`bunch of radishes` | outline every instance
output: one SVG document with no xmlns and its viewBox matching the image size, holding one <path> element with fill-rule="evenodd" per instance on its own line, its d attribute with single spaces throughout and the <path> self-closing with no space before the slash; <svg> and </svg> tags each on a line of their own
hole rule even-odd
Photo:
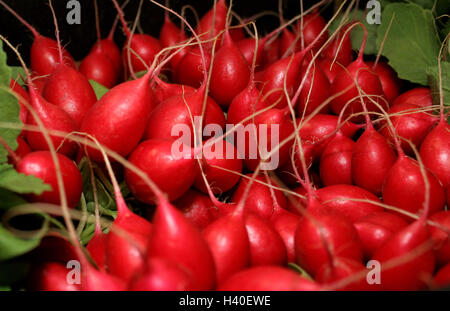
<svg viewBox="0 0 450 311">
<path fill-rule="evenodd" d="M 11 80 L 11 89 L 20 97 L 20 118 L 26 126 L 18 140 L 19 148 L 10 155 L 18 172 L 39 177 L 54 189 L 27 200 L 60 205 L 71 241 L 51 235 L 43 239 L 40 248 L 40 261 L 30 277 L 31 288 L 41 290 L 370 290 L 415 290 L 450 285 L 450 213 L 444 209 L 450 205 L 450 132 L 442 101 L 438 115 L 428 88 L 419 87 L 400 93 L 400 80 L 386 62 L 364 62 L 363 55 L 365 39 L 355 59 L 349 33 L 362 23 L 345 24 L 331 37 L 319 12 L 320 4 L 286 23 L 281 16 L 281 27 L 260 38 L 253 23 L 230 26 L 230 8 L 224 0 L 219 0 L 200 20 L 195 29 L 179 14 L 153 1 L 167 11 L 159 39 L 130 30 L 118 2 L 114 0 L 127 40 L 121 52 L 110 36 L 97 42 L 79 66 L 57 40 L 44 37 L 4 3 L 0 3 L 33 32 L 34 40 L 31 51 L 31 74 L 26 70 L 26 89 Z M 107 170 L 113 186 L 118 215 L 110 225 L 102 226 L 97 208 L 95 233 L 85 248 L 79 241 L 73 227 L 70 210 L 78 205 L 83 188 L 81 175 L 76 165 L 84 156 Z M 259 132 L 233 144 L 237 129 L 248 124 L 278 126 L 278 143 L 256 157 L 238 157 L 237 143 L 248 147 L 261 139 Z M 127 207 L 115 175 L 121 171 L 128 187 L 135 198 L 148 206 L 147 219 L 137 215 Z M 181 136 L 173 129 L 181 125 L 188 127 L 192 138 L 183 145 L 190 155 L 182 158 L 174 156 L 173 145 Z M 66 262 L 74 259 L 81 262 L 81 283 L 67 283 Z M 381 265 L 379 282 L 368 282 L 367 261 Z M 89 80 L 94 80 L 110 89 L 98 101 Z M 277 155 L 279 164 L 275 170 L 261 170 L 262 164 Z M 217 136 L 202 131 L 208 125 L 213 125 L 226 134 Z M 287 266 L 293 262 L 304 271 L 302 275 Z M 252 36 L 245 34 L 244 25 Z"/>
</svg>

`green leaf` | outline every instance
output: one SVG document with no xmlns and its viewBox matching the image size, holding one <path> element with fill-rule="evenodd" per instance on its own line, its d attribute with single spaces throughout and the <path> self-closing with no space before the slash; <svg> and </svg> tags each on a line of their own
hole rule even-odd
<svg viewBox="0 0 450 311">
<path fill-rule="evenodd" d="M 382 18 L 382 22 L 378 29 L 378 34 L 376 43 L 379 48 L 384 37 L 392 16 L 395 14 L 390 31 L 387 36 L 383 49 L 382 54 L 388 58 L 390 64 L 398 74 L 400 78 L 424 85 L 427 85 L 427 75 L 426 70 L 428 67 L 436 65 L 440 46 L 440 42 L 435 25 L 433 16 L 430 10 L 426 10 L 415 4 L 392 3 L 386 6 L 383 12 Z"/>
<path fill-rule="evenodd" d="M 432 8 L 434 4 L 435 0 L 406 0 L 406 2 L 413 3 L 418 5 L 422 7 L 423 8 L 428 9 L 432 9 Z"/>
<path fill-rule="evenodd" d="M 440 105 L 439 86 L 439 73 L 438 66 L 434 66 L 436 67 L 431 67 L 427 69 L 429 85 L 432 91 L 433 97 L 433 105 Z M 444 100 L 444 105 L 450 106 L 450 62 L 441 62 L 442 85 Z"/>
<path fill-rule="evenodd" d="M 3 41 L 0 41 L 0 85 L 5 86 L 9 86 L 11 75 L 11 70 L 9 66 L 7 64 L 7 56 L 2 47 L 3 47 Z"/>
<path fill-rule="evenodd" d="M 92 87 L 93 88 L 98 100 L 105 94 L 110 90 L 101 84 L 93 80 L 89 80 L 90 83 Z"/>
<path fill-rule="evenodd" d="M 0 263 L 0 286 L 10 285 L 18 282 L 25 278 L 28 272 L 30 267 L 30 263 L 22 261 L 8 261 Z"/>
<path fill-rule="evenodd" d="M 0 286 L 0 291 L 11 291 L 11 287 L 9 286 Z"/>
<path fill-rule="evenodd" d="M 4 209 L 8 209 L 15 206 L 25 204 L 28 202 L 25 200 L 20 196 L 15 193 L 5 189 L 1 188 L 0 189 L 0 210 Z"/>
<path fill-rule="evenodd" d="M 26 76 L 23 67 L 19 66 L 10 66 L 11 74 L 11 78 L 16 80 L 22 86 L 26 84 L 24 80 Z M 23 79 L 19 78 L 22 77 Z"/>
<path fill-rule="evenodd" d="M 24 254 L 28 252 L 37 247 L 40 243 L 40 238 L 29 239 L 27 240 L 16 237 L 11 232 L 7 230 L 0 224 L 0 261 L 4 261 Z"/>
<path fill-rule="evenodd" d="M 33 193 L 39 195 L 43 192 L 52 190 L 50 185 L 45 184 L 42 180 L 33 176 L 27 176 L 23 174 L 19 173 L 14 169 L 12 165 L 6 164 L 0 164 L 0 187 L 14 192 L 23 193 Z"/>
</svg>

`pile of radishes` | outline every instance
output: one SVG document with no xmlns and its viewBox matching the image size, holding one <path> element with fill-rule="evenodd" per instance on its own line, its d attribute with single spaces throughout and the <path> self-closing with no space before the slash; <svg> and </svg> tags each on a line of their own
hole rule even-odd
<svg viewBox="0 0 450 311">
<path fill-rule="evenodd" d="M 116 23 L 107 39 L 99 39 L 82 62 L 76 63 L 58 39 L 45 38 L 1 0 L 1 5 L 17 17 L 34 34 L 29 70 L 21 59 L 25 72 L 25 88 L 13 79 L 10 86 L 20 100 L 20 118 L 25 126 L 18 139 L 19 149 L 10 151 L 10 161 L 20 173 L 37 176 L 52 187 L 51 191 L 25 197 L 28 201 L 60 206 L 50 216 L 64 218 L 68 237 L 48 235 L 34 253 L 39 254 L 28 281 L 31 290 L 414 290 L 439 288 L 450 284 L 450 132 L 442 99 L 439 107 L 433 104 L 430 89 L 417 86 L 404 92 L 394 70 L 385 61 L 365 62 L 363 54 L 367 32 L 361 22 L 344 23 L 331 37 L 328 23 L 320 14 L 321 2 L 287 23 L 280 15 L 280 27 L 269 34 L 259 34 L 253 21 L 231 24 L 230 4 L 220 0 L 193 27 L 177 12 L 154 1 L 154 5 L 165 9 L 166 14 L 159 38 L 137 32 L 128 24 L 118 3 L 113 0 L 126 40 L 121 51 L 112 39 Z M 112 220 L 95 208 L 95 232 L 87 245 L 82 245 L 72 222 L 83 191 L 83 180 L 77 165 L 84 159 L 101 168 L 112 184 L 118 216 Z M 269 144 L 275 137 L 264 137 L 269 148 L 255 156 L 238 156 L 238 142 L 248 147 L 262 139 L 260 132 L 243 138 L 235 130 L 250 124 L 279 128 L 276 146 Z M 192 136 L 183 146 L 189 156 L 176 157 L 172 149 L 182 134 L 173 128 L 185 126 Z M 68 283 L 66 263 L 77 259 L 81 264 L 80 282 Z M 363 27 L 366 34 L 359 52 L 352 51 L 350 32 L 357 27 Z M 89 80 L 93 80 L 109 89 L 99 100 Z M 125 200 L 121 191 L 124 180 L 134 200 Z M 139 216 L 130 207 L 137 199 L 145 217 Z M 277 155 L 276 169 L 265 169 L 264 164 Z M 365 266 L 382 267 L 373 283 L 368 276 L 378 272 Z M 203 131 L 209 125 L 216 126 L 220 135 Z"/>
</svg>

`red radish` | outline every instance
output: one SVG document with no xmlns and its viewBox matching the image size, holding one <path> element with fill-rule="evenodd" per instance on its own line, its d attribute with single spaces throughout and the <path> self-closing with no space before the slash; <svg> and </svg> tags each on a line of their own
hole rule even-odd
<svg viewBox="0 0 450 311">
<path fill-rule="evenodd" d="M 81 125 L 81 131 L 94 137 L 103 145 L 118 153 L 122 156 L 126 156 L 133 151 L 143 136 L 154 101 L 152 93 L 149 86 L 151 71 L 137 80 L 125 82 L 108 91 L 88 112 Z M 88 147 L 89 156 L 96 161 L 102 161 L 101 153 Z"/>
<path fill-rule="evenodd" d="M 425 183 L 418 162 L 402 154 L 400 154 L 397 160 L 388 172 L 384 180 L 382 193 L 384 203 L 388 204 L 417 215 L 423 212 L 423 202 L 425 198 Z M 429 184 L 430 199 L 429 202 L 429 213 L 432 214 L 444 208 L 445 204 L 445 194 L 443 186 L 436 177 L 430 170 L 426 170 L 427 179 Z"/>
<path fill-rule="evenodd" d="M 371 62 L 367 62 L 367 66 L 368 65 L 375 71 L 379 78 L 382 85 L 383 91 L 389 103 L 392 104 L 395 99 L 400 95 L 400 81 L 396 72 L 388 64 L 383 62 L 378 62 L 374 67 L 375 63 Z"/>
<path fill-rule="evenodd" d="M 18 138 L 17 136 L 17 147 L 15 151 L 9 150 L 7 151 L 9 152 L 8 159 L 8 163 L 11 164 L 16 165 L 23 157 L 32 152 L 32 151 L 28 144 L 19 136 Z"/>
<path fill-rule="evenodd" d="M 345 184 L 352 185 L 352 180 L 351 161 L 355 142 L 338 131 L 335 136 L 327 145 L 322 153 L 320 160 L 320 176 L 322 181 L 325 186 L 329 186 L 339 184 Z"/>
<path fill-rule="evenodd" d="M 255 39 L 253 38 L 247 38 L 238 41 L 234 40 L 236 46 L 240 51 L 246 60 L 248 64 L 252 64 L 254 56 L 255 50 Z M 263 53 L 264 45 L 266 41 L 265 38 L 261 38 L 258 43 L 258 47 L 256 59 L 256 67 L 259 68 L 259 67 L 262 63 L 263 59 Z"/>
<path fill-rule="evenodd" d="M 250 266 L 269 265 L 284 265 L 286 261 L 286 248 L 282 239 L 279 234 L 268 221 L 255 214 L 250 213 L 245 216 L 245 225 L 248 235 L 250 250 Z"/>
<path fill-rule="evenodd" d="M 304 187 L 300 186 L 293 189 L 291 190 L 300 196 L 295 196 L 292 194 L 288 194 L 288 201 L 287 210 L 299 216 L 303 215 L 302 214 L 302 209 L 306 207 L 307 203 L 307 198 L 308 192 Z"/>
<path fill-rule="evenodd" d="M 354 201 L 353 199 L 362 200 L 369 200 L 377 203 L 381 203 L 377 196 L 368 191 L 358 187 L 350 185 L 334 185 L 322 188 L 315 192 L 321 201 L 323 206 L 332 208 L 346 216 L 353 222 L 355 222 L 364 217 L 372 213 L 384 211 L 381 206 L 365 202 Z"/>
<path fill-rule="evenodd" d="M 287 262 L 295 262 L 295 246 L 294 239 L 295 233 L 300 217 L 290 212 L 282 210 L 280 213 L 278 213 L 271 218 L 271 222 L 274 227 L 277 231 L 283 240 L 287 253 Z"/>
<path fill-rule="evenodd" d="M 47 263 L 42 263 L 32 268 L 31 275 L 29 280 L 30 288 L 31 290 L 46 291 L 80 291 L 80 285 L 67 282 L 67 277 L 70 270 L 66 268 L 65 264 L 57 262 L 45 262 Z"/>
<path fill-rule="evenodd" d="M 287 28 L 283 28 L 283 29 L 279 38 L 280 41 L 279 46 L 279 54 L 282 58 L 285 55 L 292 55 L 294 51 L 295 53 L 296 51 L 296 46 L 294 46 L 294 42 L 296 42 L 296 35 Z"/>
<path fill-rule="evenodd" d="M 354 183 L 358 186 L 372 192 L 377 195 L 381 193 L 384 180 L 387 174 L 396 161 L 396 156 L 393 150 L 385 138 L 374 129 L 372 123 L 368 122 L 366 129 L 359 139 L 357 140 L 353 150 L 352 163 L 352 175 Z"/>
<path fill-rule="evenodd" d="M 351 39 L 350 35 L 350 31 L 346 33 L 346 30 L 352 25 L 348 24 L 343 27 L 333 41 L 323 50 L 322 54 L 328 66 L 330 66 L 334 59 L 338 63 L 333 64 L 333 71 L 339 70 L 341 66 L 347 67 L 353 60 L 353 53 Z M 345 38 L 343 39 L 344 34 Z"/>
<path fill-rule="evenodd" d="M 220 141 L 211 145 L 209 142 L 213 142 L 214 138 L 212 138 L 203 144 L 203 157 L 201 160 L 203 164 L 203 171 L 215 194 L 220 194 L 229 190 L 239 182 L 240 176 L 213 166 L 217 166 L 237 173 L 241 173 L 243 164 L 242 163 L 242 159 L 238 158 L 238 153 L 234 145 L 226 141 Z M 202 192 L 207 193 L 207 189 L 203 178 L 199 172 L 193 186 Z"/>
<path fill-rule="evenodd" d="M 52 188 L 52 190 L 46 191 L 39 195 L 32 194 L 28 197 L 34 202 L 43 202 L 55 204 L 60 204 L 60 196 L 54 163 L 50 151 L 38 151 L 27 154 L 17 165 L 17 171 L 26 175 L 32 175 L 43 180 L 44 183 L 49 184 Z M 72 160 L 61 154 L 57 154 L 58 159 L 63 177 L 64 187 L 67 197 L 68 206 L 73 209 L 78 203 L 80 199 L 82 190 L 82 178 L 79 170 Z"/>
<path fill-rule="evenodd" d="M 204 71 L 209 67 L 211 60 L 211 54 L 205 50 L 204 52 L 206 68 L 202 59 L 199 47 L 195 46 L 187 49 L 186 53 L 183 58 L 179 61 L 175 70 L 175 75 L 174 80 L 178 83 L 191 86 L 191 87 L 198 88 L 204 80 Z"/>
<path fill-rule="evenodd" d="M 275 37 L 277 38 L 271 40 L 267 42 L 267 45 L 264 45 L 262 60 L 262 65 L 263 63 L 265 68 L 266 68 L 270 65 L 280 59 L 279 50 L 280 41 L 279 37 Z M 259 79 L 256 80 L 259 81 Z"/>
<path fill-rule="evenodd" d="M 303 171 L 299 169 L 301 166 L 302 161 L 300 155 L 300 149 L 296 141 L 293 148 L 294 154 L 294 158 L 289 160 L 277 170 L 280 178 L 288 185 L 293 187 L 298 186 L 299 182 L 298 179 L 303 177 Z M 302 143 L 302 147 L 304 155 L 305 162 L 308 169 L 312 166 L 313 162 L 315 159 L 314 153 L 314 149 L 315 145 L 310 143 Z"/>
<path fill-rule="evenodd" d="M 425 166 L 433 172 L 439 179 L 442 183 L 444 187 L 448 187 L 450 184 L 450 125 L 446 123 L 442 113 L 441 116 L 441 120 L 435 128 L 426 136 L 421 145 L 420 150 L 420 155 Z"/>
<path fill-rule="evenodd" d="M 192 290 L 193 286 L 190 274 L 177 264 L 161 258 L 154 257 L 149 259 L 147 271 L 142 275 L 137 276 L 131 283 L 128 290 L 137 291 L 185 291 Z"/>
<path fill-rule="evenodd" d="M 49 233 L 44 237 L 43 237 L 38 247 L 33 250 L 29 255 L 33 262 L 57 262 L 65 264 L 71 260 L 77 259 L 78 256 L 73 245 L 67 240 L 67 238 L 58 233 Z"/>
<path fill-rule="evenodd" d="M 20 110 L 19 117 L 23 124 L 25 124 L 27 120 L 28 115 L 28 111 L 25 105 L 23 104 L 22 99 L 29 103 L 31 103 L 31 101 L 28 92 L 15 80 L 11 79 L 10 82 L 10 89 L 16 94 L 21 97 L 19 100 Z M 25 131 L 22 131 L 21 135 L 23 135 Z"/>
<path fill-rule="evenodd" d="M 374 254 L 383 244 L 387 240 L 395 233 L 408 226 L 408 224 L 404 219 L 404 218 L 395 214 L 387 212 L 378 212 L 366 216 L 356 221 L 354 224 L 356 228 L 364 250 L 365 258 L 369 259 L 373 257 Z"/>
<path fill-rule="evenodd" d="M 248 234 L 245 226 L 243 204 L 240 205 L 231 213 L 223 216 L 219 218 L 206 227 L 202 233 L 205 240 L 208 244 L 213 255 L 216 269 L 216 280 L 219 287 L 227 278 L 235 273 L 247 267 L 250 263 L 250 244 Z"/>
<path fill-rule="evenodd" d="M 99 225 L 97 225 L 93 236 L 87 245 L 86 249 L 97 266 L 100 270 L 105 269 L 106 246 L 107 236 L 102 231 Z"/>
<path fill-rule="evenodd" d="M 448 287 L 450 284 L 450 264 L 447 264 L 447 265 L 440 269 L 436 274 L 433 280 L 433 286 L 439 288 L 448 288 Z"/>
<path fill-rule="evenodd" d="M 246 38 L 245 34 L 245 30 L 244 32 L 243 28 L 232 28 L 234 29 L 229 29 L 230 35 L 234 42 L 241 41 L 239 40 L 244 40 Z"/>
<path fill-rule="evenodd" d="M 201 230 L 208 226 L 211 223 L 218 217 L 219 210 L 217 208 L 208 196 L 195 190 L 189 189 L 179 198 L 172 203 L 183 213 L 183 215 Z"/>
<path fill-rule="evenodd" d="M 319 269 L 315 278 L 315 281 L 324 285 L 324 287 L 331 286 L 331 289 L 344 290 L 350 291 L 367 290 L 370 288 L 367 282 L 366 277 L 368 271 L 364 265 L 360 261 L 356 261 L 352 259 L 344 258 L 334 258 L 332 265 L 325 264 Z M 345 282 L 345 285 L 340 285 L 340 282 Z M 352 281 L 349 279 L 355 279 Z"/>
<path fill-rule="evenodd" d="M 318 64 L 322 70 L 322 71 L 327 77 L 331 85 L 337 75 L 342 68 L 343 65 L 342 65 L 338 63 L 332 64 L 332 60 L 331 60 L 327 58 L 323 58 L 318 60 Z"/>
<path fill-rule="evenodd" d="M 214 288 L 216 271 L 212 254 L 208 246 L 198 229 L 188 220 L 184 217 L 182 213 L 175 208 L 168 202 L 160 198 L 153 220 L 153 229 L 149 244 L 148 253 L 149 258 L 156 257 L 160 257 L 177 263 L 188 270 L 191 274 L 193 282 L 193 290 L 209 290 Z"/>
<path fill-rule="evenodd" d="M 172 153 L 173 142 L 165 140 L 152 140 L 145 141 L 138 145 L 128 159 L 134 165 L 139 168 L 149 176 L 163 192 L 167 194 L 169 200 L 174 200 L 178 198 L 186 192 L 194 182 L 197 176 L 196 161 L 193 156 L 188 158 L 178 157 Z M 155 197 L 152 191 L 140 176 L 126 168 L 125 173 L 125 179 L 132 193 L 140 200 L 146 203 L 151 204 L 155 202 Z M 176 178 L 172 177 L 179 176 Z"/>
<path fill-rule="evenodd" d="M 81 290 L 86 291 L 124 291 L 126 287 L 124 283 L 120 280 L 115 277 L 108 274 L 102 271 L 99 271 L 88 265 L 87 261 L 82 267 L 82 271 Z"/>
<path fill-rule="evenodd" d="M 418 87 L 403 93 L 396 98 L 393 104 L 393 105 L 402 104 L 409 104 L 421 107 L 429 107 L 433 105 L 432 99 L 431 92 L 429 88 L 422 87 Z"/>
<path fill-rule="evenodd" d="M 430 221 L 432 221 L 447 229 L 447 232 L 439 228 L 434 226 L 430 226 L 430 231 L 431 237 L 435 243 L 434 249 L 434 253 L 436 258 L 437 264 L 440 266 L 450 263 L 450 240 L 449 236 L 450 226 L 450 213 L 448 210 L 436 213 L 430 217 Z"/>
<path fill-rule="evenodd" d="M 338 212 L 322 206 L 314 206 L 313 203 L 308 203 L 307 211 L 309 210 L 309 214 L 302 217 L 298 224 L 295 235 L 295 245 L 296 261 L 300 266 L 313 275 L 315 275 L 322 266 L 326 264 L 331 265 L 334 259 L 338 257 L 350 259 L 361 262 L 362 260 L 362 246 L 355 228 L 349 219 L 345 216 Z"/>
<path fill-rule="evenodd" d="M 243 270 L 233 275 L 218 288 L 219 291 L 317 291 L 321 289 L 319 285 L 314 282 L 302 277 L 297 273 L 286 268 L 275 266 L 260 266 Z"/>
<path fill-rule="evenodd" d="M 416 147 L 420 146 L 423 140 L 436 122 L 437 118 L 424 112 L 420 112 L 416 111 L 421 108 L 419 106 L 408 103 L 397 103 L 390 108 L 389 113 L 391 114 L 390 118 L 397 135 L 402 138 L 401 147 L 407 155 L 415 155 L 410 145 L 406 140 L 410 140 Z M 392 133 L 389 127 L 386 126 L 381 128 L 380 133 L 382 134 L 392 143 L 394 142 Z"/>
<path fill-rule="evenodd" d="M 161 51 L 161 45 L 157 39 L 147 34 L 132 34 L 126 23 L 122 9 L 119 6 L 116 0 L 112 0 L 118 12 L 127 40 L 124 45 L 122 52 L 122 57 L 123 61 L 126 65 L 127 73 L 133 73 L 147 70 L 152 63 L 156 54 Z"/>
<path fill-rule="evenodd" d="M 344 113 L 344 117 L 364 111 L 363 106 L 367 107 L 368 112 L 379 111 L 379 107 L 370 101 L 373 100 L 383 106 L 387 106 L 383 98 L 384 95 L 382 85 L 378 76 L 363 60 L 363 53 L 367 37 L 367 30 L 361 23 L 356 23 L 364 28 L 364 36 L 358 56 L 358 58 L 344 69 L 340 70 L 333 82 L 330 91 L 331 95 L 335 96 L 331 102 L 331 107 L 334 113 L 339 114 L 347 104 L 348 106 Z M 364 95 L 372 96 L 371 99 L 367 98 L 360 98 L 357 86 L 360 88 Z M 364 116 L 357 116 L 352 118 L 355 122 L 360 122 L 364 120 Z M 342 95 L 336 96 L 338 94 Z"/>
<path fill-rule="evenodd" d="M 303 39 L 299 39 L 299 43 L 303 40 L 305 47 L 313 43 L 312 49 L 317 50 L 327 41 L 328 37 L 328 32 L 324 32 L 321 34 L 322 30 L 326 27 L 326 23 L 324 19 L 320 15 L 316 9 L 312 13 L 308 14 L 300 19 L 297 23 L 297 31 Z"/>
<path fill-rule="evenodd" d="M 158 105 L 166 100 L 171 97 L 179 95 L 191 93 L 195 91 L 195 89 L 191 87 L 186 85 L 178 84 L 167 83 L 161 80 L 157 77 L 153 77 L 156 82 L 155 86 L 153 90 L 156 103 L 156 105 Z"/>
<path fill-rule="evenodd" d="M 237 95 L 248 85 L 250 77 L 250 71 L 248 63 L 231 38 L 229 32 L 225 31 L 224 40 L 222 45 L 218 50 L 214 57 L 212 73 L 211 72 L 210 89 L 211 95 L 222 107 L 228 107 L 233 99 Z"/>
<path fill-rule="evenodd" d="M 300 93 L 299 103 L 296 107 L 297 114 L 301 116 L 310 114 L 318 107 L 324 102 L 328 99 L 329 95 L 330 83 L 327 77 L 322 70 L 318 64 L 318 62 L 314 62 L 312 68 L 309 72 L 305 81 L 305 83 Z M 303 65 L 302 70 L 301 77 L 303 78 L 306 72 L 307 66 Z M 320 112 L 325 113 L 329 110 L 328 105 L 324 106 Z"/>
<path fill-rule="evenodd" d="M 186 35 L 183 29 L 181 29 L 177 26 L 171 21 L 167 10 L 165 13 L 164 22 L 159 35 L 159 40 L 162 48 L 165 48 L 177 45 L 186 40 Z M 172 70 L 175 70 L 179 61 L 183 58 L 186 53 L 186 49 L 182 49 L 179 53 L 172 58 L 170 62 Z"/>
<path fill-rule="evenodd" d="M 268 183 L 266 179 L 263 175 L 257 175 L 250 188 L 251 198 L 246 200 L 245 207 L 247 212 L 254 213 L 265 219 L 270 219 L 276 215 L 281 209 L 285 209 L 287 205 L 286 199 L 283 193 L 279 190 L 273 189 L 273 195 L 271 189 L 267 186 L 258 182 Z M 250 181 L 251 180 L 243 177 L 232 197 L 231 201 L 237 204 L 242 200 Z M 252 173 L 245 176 L 251 177 Z M 270 183 L 274 184 L 273 179 Z"/>
<path fill-rule="evenodd" d="M 211 9 L 200 19 L 199 23 L 196 28 L 196 33 L 201 34 L 201 40 L 211 39 L 216 36 L 225 29 L 227 21 L 227 13 L 228 9 L 226 5 L 226 0 L 219 0 L 216 2 L 215 0 L 215 6 Z M 219 37 L 218 42 L 222 41 Z"/>
</svg>

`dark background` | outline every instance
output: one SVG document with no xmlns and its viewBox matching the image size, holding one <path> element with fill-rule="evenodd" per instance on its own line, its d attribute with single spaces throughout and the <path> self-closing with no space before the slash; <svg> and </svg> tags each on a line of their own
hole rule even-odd
<svg viewBox="0 0 450 311">
<path fill-rule="evenodd" d="M 96 41 L 94 0 L 78 0 L 81 5 L 81 25 L 69 25 L 66 21 L 66 16 L 69 11 L 66 7 L 68 0 L 52 0 L 57 16 L 62 42 L 70 52 L 76 60 L 80 60 L 87 55 L 90 49 Z M 55 30 L 51 13 L 47 0 L 3 0 L 43 35 L 55 39 Z M 32 33 L 10 13 L 0 6 L 0 33 L 7 38 L 15 46 L 20 45 L 19 51 L 28 63 L 29 52 L 33 39 Z M 144 0 L 141 18 L 141 27 L 145 33 L 158 37 L 164 18 L 164 11 L 148 0 Z M 265 10 L 278 11 L 278 0 L 261 0 L 257 1 L 241 0 L 234 0 L 232 9 L 242 17 L 248 17 Z M 98 0 L 100 21 L 102 36 L 106 37 L 110 30 L 117 12 L 111 0 Z M 193 6 L 200 17 L 213 6 L 214 0 L 170 0 L 170 7 L 179 13 L 183 5 L 189 4 Z M 257 21 L 258 31 L 263 34 L 279 26 L 279 20 L 273 16 L 266 16 Z M 300 0 L 283 0 L 284 16 L 287 20 L 300 13 Z M 130 0 L 125 10 L 125 18 L 130 25 L 135 19 L 140 0 Z M 125 38 L 120 24 L 115 33 L 115 40 L 121 47 Z M 330 4 L 321 9 L 321 14 L 326 18 L 332 15 L 334 5 Z M 11 51 L 7 51 L 8 55 L 8 64 L 13 65 L 18 65 Z M 305 10 L 317 1 L 303 0 Z M 190 23 L 195 24 L 192 13 L 188 13 L 187 18 Z M 180 24 L 176 17 L 172 15 L 171 20 L 178 24 Z M 119 5 L 125 2 L 125 0 L 118 0 Z M 165 0 L 159 0 L 161 4 Z"/>
</svg>

